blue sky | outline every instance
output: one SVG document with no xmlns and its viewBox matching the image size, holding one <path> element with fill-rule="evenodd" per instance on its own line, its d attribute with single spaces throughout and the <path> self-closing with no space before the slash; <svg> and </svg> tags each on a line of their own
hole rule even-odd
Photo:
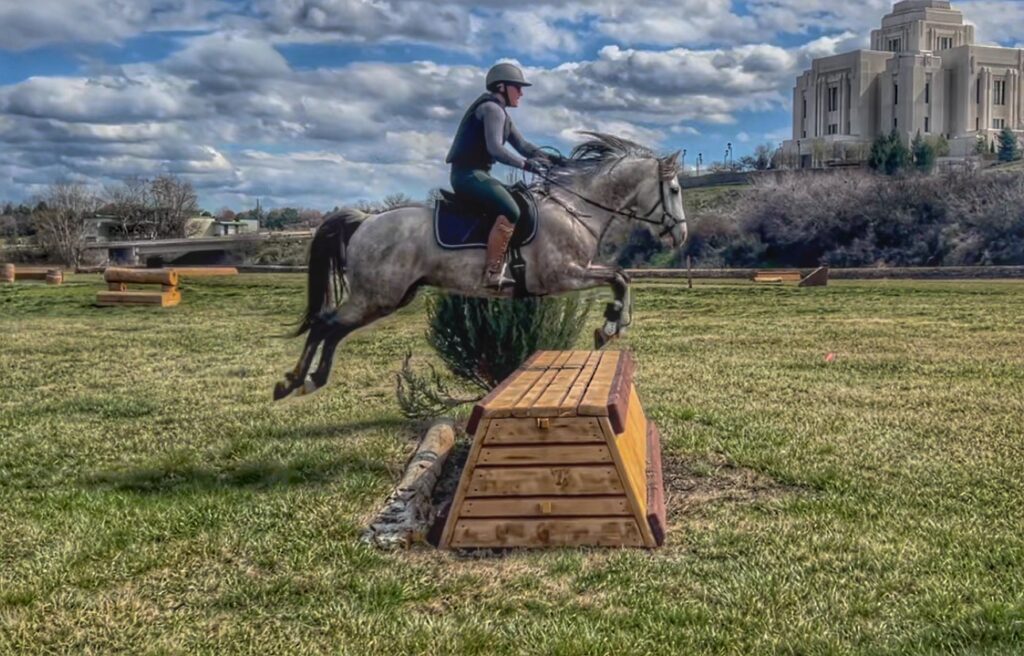
<svg viewBox="0 0 1024 656">
<path fill-rule="evenodd" d="M 703 152 L 705 163 L 721 160 L 730 141 L 738 158 L 762 143 L 777 145 L 788 136 L 791 87 L 811 58 L 864 47 L 869 33 L 891 7 L 890 0 L 592 0 L 587 2 L 451 0 L 0 0 L 0 200 L 29 200 L 55 181 L 75 181 L 101 191 L 127 177 L 173 173 L 193 181 L 206 208 L 288 205 L 325 209 L 398 191 L 423 198 L 431 188 L 446 184 L 445 152 L 463 108 L 480 93 L 486 68 L 500 60 L 519 61 L 536 83 L 512 117 L 531 141 L 570 150 L 580 129 L 617 133 L 667 152 L 686 148 L 688 166 Z M 1024 2 L 970 0 L 953 4 L 978 26 L 979 41 L 1012 46 L 1024 41 Z"/>
</svg>

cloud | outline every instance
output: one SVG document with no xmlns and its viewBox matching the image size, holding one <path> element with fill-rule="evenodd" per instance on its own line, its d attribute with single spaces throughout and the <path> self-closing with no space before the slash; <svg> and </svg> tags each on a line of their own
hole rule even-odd
<svg viewBox="0 0 1024 656">
<path fill-rule="evenodd" d="M 226 10 L 228 5 L 220 0 L 11 0 L 0 4 L 0 49 L 24 50 L 52 44 L 71 43 L 114 43 L 143 32 L 174 30 L 194 30 L 209 29 L 212 25 L 211 18 L 218 12 Z"/>
</svg>

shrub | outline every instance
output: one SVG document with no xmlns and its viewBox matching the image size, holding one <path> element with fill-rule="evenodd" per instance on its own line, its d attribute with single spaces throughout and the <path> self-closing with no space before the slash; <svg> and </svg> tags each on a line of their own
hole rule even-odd
<svg viewBox="0 0 1024 656">
<path fill-rule="evenodd" d="M 456 386 L 449 383 L 432 367 L 429 376 L 414 372 L 409 357 L 398 376 L 396 393 L 403 412 L 409 417 L 426 418 L 466 403 L 474 402 L 511 374 L 537 350 L 560 350 L 572 348 L 580 336 L 591 307 L 590 299 L 579 294 L 538 298 L 512 299 L 485 299 L 438 293 L 427 300 L 428 329 L 427 340 L 448 369 L 461 383 L 476 390 L 476 396 L 455 397 L 453 391 Z"/>
</svg>

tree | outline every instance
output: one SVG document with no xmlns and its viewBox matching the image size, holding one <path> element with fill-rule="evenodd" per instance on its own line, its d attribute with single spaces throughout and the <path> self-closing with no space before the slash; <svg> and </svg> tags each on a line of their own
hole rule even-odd
<svg viewBox="0 0 1024 656">
<path fill-rule="evenodd" d="M 936 161 L 936 154 L 932 145 L 922 137 L 919 131 L 912 142 L 912 152 L 914 164 L 918 171 L 929 174 L 933 171 Z"/>
<path fill-rule="evenodd" d="M 153 180 L 150 185 L 157 236 L 165 238 L 182 238 L 187 236 L 189 220 L 198 212 L 197 195 L 191 183 L 187 181 L 172 175 L 162 175 Z"/>
<path fill-rule="evenodd" d="M 888 161 L 891 148 L 891 142 L 889 138 L 883 135 L 879 135 L 872 145 L 868 160 L 868 164 L 871 169 L 878 172 L 884 172 L 887 160 Z"/>
<path fill-rule="evenodd" d="M 998 154 L 1000 162 L 1010 162 L 1018 160 L 1021 156 L 1017 137 L 1013 131 L 1009 128 L 1004 128 L 999 135 L 999 149 Z"/>
<path fill-rule="evenodd" d="M 73 183 L 56 183 L 50 186 L 37 208 L 44 208 L 35 212 L 34 219 L 37 229 L 37 238 L 41 246 L 51 255 L 67 266 L 76 267 L 80 264 L 85 250 L 85 219 L 95 211 L 99 204 L 95 195 L 82 185 Z"/>
<path fill-rule="evenodd" d="M 887 175 L 896 175 L 906 170 L 912 161 L 912 154 L 904 142 L 902 136 L 894 129 L 889 138 L 890 145 L 884 169 Z"/>
<path fill-rule="evenodd" d="M 986 138 L 982 133 L 977 136 L 975 147 L 975 154 L 983 156 L 987 154 L 989 150 L 988 142 Z"/>
<path fill-rule="evenodd" d="M 940 134 L 929 141 L 933 149 L 937 158 L 948 157 L 951 151 L 950 145 L 945 135 Z"/>
</svg>

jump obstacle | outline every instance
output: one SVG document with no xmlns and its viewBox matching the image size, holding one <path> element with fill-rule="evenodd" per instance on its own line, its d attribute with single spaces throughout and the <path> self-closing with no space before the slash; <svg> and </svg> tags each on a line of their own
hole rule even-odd
<svg viewBox="0 0 1024 656">
<path fill-rule="evenodd" d="M 657 547 L 665 541 L 666 517 L 659 434 L 654 422 L 647 419 L 633 383 L 634 363 L 631 353 L 608 351 L 538 352 L 474 408 L 466 431 L 475 438 L 439 539 L 441 549 L 578 546 Z"/>
<path fill-rule="evenodd" d="M 53 285 L 62 285 L 64 278 L 62 269 L 54 268 L 19 267 L 14 264 L 4 264 L 0 266 L 0 283 L 14 283 L 18 281 L 44 281 L 48 284 Z"/>
<path fill-rule="evenodd" d="M 204 277 L 238 275 L 236 268 L 191 267 L 179 267 L 168 269 L 135 269 L 109 267 L 104 272 L 104 277 L 109 289 L 97 293 L 96 304 L 100 306 L 140 305 L 145 306 L 173 307 L 179 304 L 181 300 L 179 281 L 180 277 Z M 129 289 L 128 284 L 141 285 L 161 285 L 161 291 L 142 291 Z"/>
<path fill-rule="evenodd" d="M 800 287 L 827 286 L 829 278 L 829 267 L 820 267 L 805 277 L 799 270 L 760 270 L 756 272 L 752 279 L 755 283 L 766 283 L 781 284 L 791 282 L 798 282 Z"/>
</svg>

